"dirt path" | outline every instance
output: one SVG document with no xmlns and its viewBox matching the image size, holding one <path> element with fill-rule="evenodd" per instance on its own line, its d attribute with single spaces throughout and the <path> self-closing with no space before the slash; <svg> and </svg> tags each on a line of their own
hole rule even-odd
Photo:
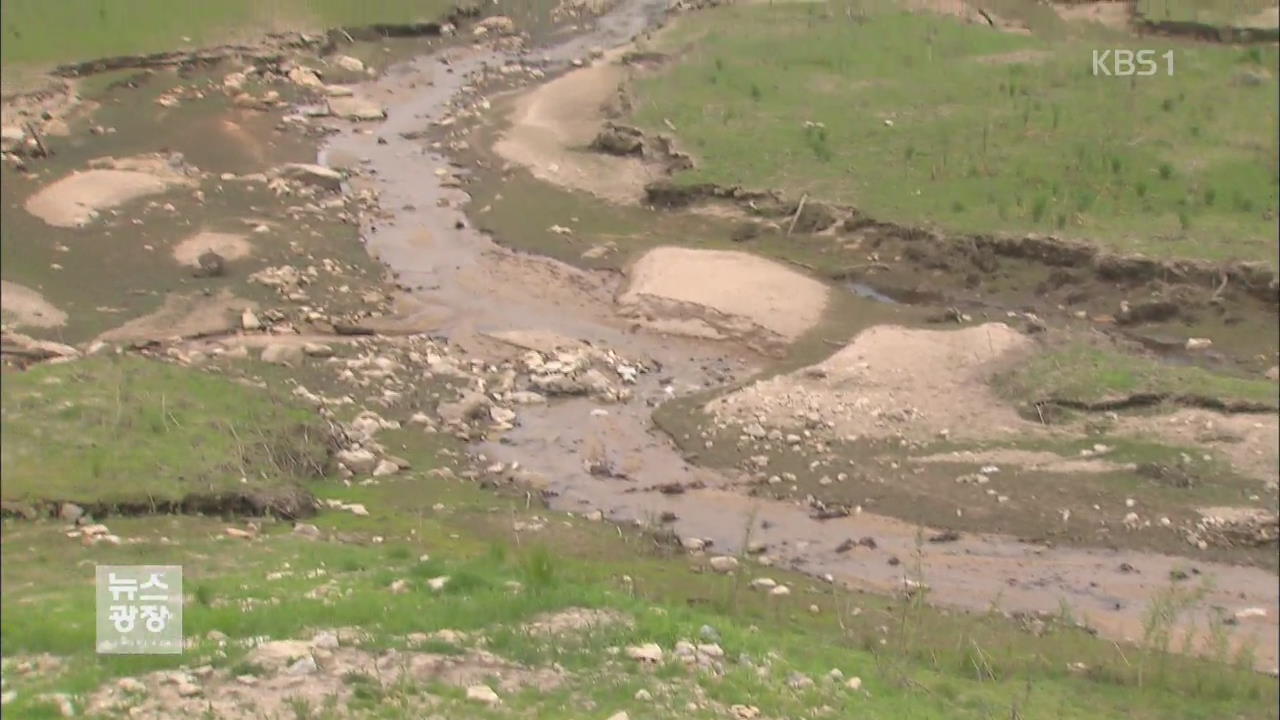
<svg viewBox="0 0 1280 720">
<path fill-rule="evenodd" d="M 461 209 L 467 195 L 432 170 L 449 167 L 448 159 L 400 136 L 419 131 L 450 113 L 449 102 L 479 69 L 511 59 L 491 49 L 448 49 L 448 72 L 438 56 L 419 57 L 372 82 L 366 91 L 386 104 L 389 117 L 366 132 L 345 131 L 333 137 L 323 156 L 362 159 L 389 215 L 362 229 L 369 251 L 397 272 L 400 283 L 413 287 L 423 308 L 432 308 L 438 332 L 469 351 L 488 352 L 507 344 L 491 338 L 511 331 L 601 343 L 629 357 L 653 360 L 663 369 L 638 379 L 632 400 L 605 408 L 581 398 L 529 408 L 503 440 L 478 446 L 490 461 L 520 464 L 519 478 L 552 491 L 556 508 L 578 511 L 599 509 L 615 521 L 649 521 L 666 511 L 677 516 L 672 528 L 682 536 L 710 538 L 719 551 L 738 552 L 750 517 L 770 523 L 755 534 L 778 564 L 798 568 L 850 585 L 888 590 L 902 586 L 904 567 L 888 563 L 896 555 L 905 565 L 918 546 L 916 526 L 866 513 L 833 521 L 810 520 L 807 509 L 785 502 L 750 499 L 734 489 L 740 478 L 690 465 L 669 439 L 654 430 L 651 407 L 669 398 L 749 377 L 762 360 L 735 347 L 638 331 L 616 313 L 617 278 L 575 269 L 556 261 L 512 253 L 471 228 Z M 999 536 L 975 536 L 921 548 L 924 578 L 938 602 L 982 612 L 995 603 L 1007 611 L 1057 611 L 1064 601 L 1082 618 L 1111 638 L 1138 637 L 1148 601 L 1168 584 L 1169 570 L 1189 562 L 1165 555 L 1042 547 Z M 1240 621 L 1235 636 L 1255 642 L 1263 667 L 1275 666 L 1279 609 L 1274 575 L 1263 570 L 1197 562 L 1196 569 L 1217 584 L 1210 602 L 1232 612 L 1248 607 L 1263 607 L 1266 616 Z M 599 19 L 596 28 L 565 44 L 537 52 L 550 60 L 549 75 L 593 46 L 616 47 L 661 17 L 665 0 L 629 0 Z M 845 538 L 875 537 L 876 551 L 839 553 L 835 549 Z M 682 494 L 637 491 L 672 482 L 690 488 Z M 616 476 L 602 479 L 587 469 L 603 460 Z M 1122 562 L 1141 572 L 1120 573 Z"/>
</svg>

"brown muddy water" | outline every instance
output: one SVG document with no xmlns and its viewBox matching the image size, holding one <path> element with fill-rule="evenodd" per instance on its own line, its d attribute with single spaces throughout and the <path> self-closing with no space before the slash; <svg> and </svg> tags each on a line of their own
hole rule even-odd
<svg viewBox="0 0 1280 720">
<path fill-rule="evenodd" d="M 394 67 L 364 89 L 388 106 L 386 121 L 351 127 L 330 139 L 320 161 L 365 166 L 387 215 L 362 227 L 364 243 L 424 303 L 438 332 L 466 348 L 484 352 L 487 332 L 509 330 L 546 331 L 607 346 L 628 357 L 651 360 L 662 369 L 640 378 L 632 401 L 602 408 L 586 400 L 564 401 L 522 412 L 522 423 L 499 440 L 477 446 L 487 462 L 499 461 L 549 492 L 554 507 L 581 512 L 597 509 L 613 521 L 655 522 L 666 513 L 676 534 L 710 539 L 716 552 L 745 552 L 744 539 L 764 542 L 775 564 L 802 570 L 848 586 L 893 592 L 909 579 L 930 585 L 934 602 L 967 610 L 1058 611 L 1065 603 L 1080 618 L 1110 638 L 1140 638 L 1147 604 L 1168 585 L 1169 572 L 1187 565 L 1187 559 L 1155 553 L 1043 547 L 1002 535 L 970 534 L 948 544 L 919 543 L 921 527 L 867 512 L 828 521 L 812 520 L 806 508 L 790 502 L 746 497 L 734 472 L 697 467 L 653 424 L 653 408 L 670 399 L 741 381 L 761 371 L 777 372 L 769 361 L 729 345 L 675 338 L 636 330 L 615 314 L 613 300 L 619 289 L 618 273 L 583 270 L 550 258 L 513 252 L 473 227 L 465 212 L 469 194 L 444 182 L 436 170 L 450 168 L 450 159 L 423 143 L 404 139 L 402 133 L 419 133 L 450 113 L 450 104 L 486 67 L 494 68 L 513 58 L 491 49 L 460 47 L 416 58 Z M 1234 629 L 1236 641 L 1255 645 L 1262 668 L 1275 667 L 1279 605 L 1275 575 L 1262 569 L 1196 561 L 1195 569 L 1214 584 L 1206 603 L 1231 612 L 1250 607 L 1264 608 L 1266 617 L 1245 619 Z M 666 0 L 628 0 L 598 20 L 593 29 L 530 53 L 550 74 L 567 68 L 570 59 L 586 56 L 591 46 L 616 47 L 662 19 Z M 849 292 L 839 305 L 844 336 L 900 310 Z M 584 461 L 602 456 L 627 479 L 592 476 Z M 845 539 L 874 536 L 877 550 L 835 551 Z M 642 490 L 672 482 L 686 487 L 679 495 Z M 1140 569 L 1137 573 L 1116 572 L 1121 563 Z M 541 218 L 530 218 L 529 226 L 546 227 Z"/>
</svg>

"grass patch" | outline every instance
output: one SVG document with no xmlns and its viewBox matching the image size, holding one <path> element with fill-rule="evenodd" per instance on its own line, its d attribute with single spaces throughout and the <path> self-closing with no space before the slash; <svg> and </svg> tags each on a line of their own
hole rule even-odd
<svg viewBox="0 0 1280 720">
<path fill-rule="evenodd" d="M 6 687 L 18 695 L 5 711 L 24 718 L 49 712 L 38 694 L 65 691 L 82 708 L 89 692 L 116 677 L 172 667 L 210 665 L 241 675 L 263 673 L 245 662 L 250 638 L 307 638 L 321 628 L 358 627 L 369 651 L 405 647 L 407 634 L 449 629 L 486 637 L 483 648 L 529 667 L 557 667 L 566 680 L 554 690 L 506 694 L 494 717 L 562 718 L 564 707 L 594 707 L 604 716 L 625 708 L 637 717 L 723 717 L 723 705 L 750 703 L 772 717 L 799 717 L 822 705 L 866 718 L 1109 717 L 1146 718 L 1267 717 L 1275 701 L 1274 683 L 1253 673 L 1174 656 L 1160 661 L 1161 676 L 1133 669 L 1153 650 L 1114 647 L 1079 631 L 1059 628 L 1039 638 L 1022 632 L 999 613 L 959 615 L 892 598 L 856 595 L 781 569 L 746 566 L 743 576 L 768 575 L 795 589 L 786 599 L 748 590 L 741 578 L 710 574 L 642 532 L 531 509 L 523 491 L 494 493 L 460 477 L 467 465 L 459 440 L 406 429 L 381 433 L 378 440 L 409 460 L 413 469 L 364 486 L 326 478 L 309 485 L 317 496 L 365 504 L 368 517 L 328 510 L 313 519 L 323 537 L 313 541 L 292 533 L 288 524 L 266 517 L 253 541 L 224 536 L 226 520 L 195 516 L 111 517 L 108 522 L 123 544 L 86 547 L 67 538 L 59 521 L 4 521 L 0 638 L 7 660 L 44 652 L 60 657 L 59 669 L 43 674 L 6 673 Z M 99 358 L 9 376 L 4 394 L 6 492 L 12 479 L 9 463 L 39 446 L 57 455 L 42 438 L 80 436 L 131 443 L 130 472 L 145 478 L 162 476 L 178 452 L 190 453 L 204 415 L 261 420 L 268 404 L 291 421 L 301 417 L 265 393 L 213 376 L 142 360 Z M 101 656 L 93 653 L 93 565 L 155 563 L 182 564 L 189 593 L 184 611 L 185 635 L 196 641 L 182 656 Z M 710 626 L 725 652 L 723 676 L 699 675 L 673 659 L 650 675 L 609 649 L 652 641 L 669 650 L 680 640 L 706 642 L 703 626 Z M 439 712 L 476 717 L 459 689 L 438 684 L 381 686 L 356 677 L 355 717 L 419 717 L 401 701 L 428 691 L 442 698 Z M 609 609 L 633 620 L 576 634 L 543 636 L 524 629 L 537 615 L 572 607 Z M 170 390 L 189 403 L 173 411 L 183 427 L 157 433 L 145 417 Z M 422 650 L 464 659 L 475 641 L 429 642 Z M 89 412 L 84 399 L 112 399 L 119 387 L 129 427 L 114 424 L 114 402 Z M 866 695 L 822 679 L 833 667 L 863 678 Z M 793 672 L 815 679 L 813 687 L 792 689 Z M 214 629 L 231 638 L 225 647 L 204 639 Z M 68 471 L 59 465 L 41 475 L 53 483 Z M 431 590 L 428 579 L 449 576 L 442 590 Z M 632 698 L 643 688 L 654 697 L 643 705 Z M 408 584 L 404 593 L 389 590 L 398 580 Z"/>
<path fill-rule="evenodd" d="M 1170 365 L 1153 359 L 1100 348 L 1080 341 L 1062 347 L 1042 352 L 1018 367 L 997 376 L 993 384 L 1006 396 L 1014 399 L 1038 401 L 1051 399 L 1078 402 L 1094 402 L 1140 394 L 1213 398 L 1225 401 L 1242 401 L 1275 405 L 1277 401 L 1277 386 L 1269 380 L 1234 377 L 1217 373 L 1199 367 Z"/>
<path fill-rule="evenodd" d="M 1275 0 L 1137 0 L 1136 10 L 1139 15 L 1154 21 L 1187 21 L 1219 26 L 1240 26 L 1263 11 L 1276 6 Z"/>
<path fill-rule="evenodd" d="M 275 390 L 251 387 L 220 376 L 130 356 L 108 356 L 64 364 L 49 364 L 6 376 L 2 393 L 0 469 L 4 476 L 3 498 L 18 501 L 62 500 L 97 505 L 177 502 L 190 495 L 206 496 L 285 493 L 302 482 L 323 474 L 328 460 L 328 428 L 310 412 L 292 405 Z"/>
<path fill-rule="evenodd" d="M 254 40 L 269 32 L 293 30 L 316 31 L 338 26 L 355 26 L 386 22 L 430 21 L 439 18 L 453 6 L 444 0 L 383 0 L 377 4 L 352 0 L 229 0 L 222 2 L 204 2 L 200 0 L 87 0 L 80 2 L 41 2 L 37 0 L 7 0 L 0 10 L 0 26 L 4 35 L 0 59 L 5 63 L 55 63 L 111 56 L 165 51 L 185 47 L 204 47 L 227 42 Z"/>
<path fill-rule="evenodd" d="M 1117 249 L 1166 256 L 1257 259 L 1274 263 L 1278 145 L 1273 132 L 1277 116 L 1276 49 L 1194 45 L 1144 37 L 1143 47 L 1174 54 L 1175 73 L 1143 78 L 1094 77 L 1089 60 L 1100 39 L 1052 39 L 1000 33 L 938 16 L 876 10 L 881 4 L 808 3 L 722 7 L 682 17 L 658 44 L 677 58 L 663 71 L 637 80 L 634 118 L 641 126 L 660 131 L 670 122 L 699 165 L 678 180 L 778 188 L 855 205 L 875 217 L 969 232 L 1048 232 L 1087 238 Z"/>
</svg>

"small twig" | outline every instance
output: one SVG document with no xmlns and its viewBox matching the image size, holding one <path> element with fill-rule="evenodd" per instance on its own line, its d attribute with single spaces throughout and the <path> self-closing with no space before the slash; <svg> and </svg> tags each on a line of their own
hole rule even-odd
<svg viewBox="0 0 1280 720">
<path fill-rule="evenodd" d="M 49 157 L 50 154 L 40 135 L 33 125 L 28 121 L 25 125 L 27 132 L 31 134 L 37 145 L 42 157 Z"/>
<path fill-rule="evenodd" d="M 1214 292 L 1211 297 L 1212 301 L 1218 299 L 1226 288 L 1229 281 L 1229 276 L 1225 271 L 1221 275 L 1221 283 Z"/>
<path fill-rule="evenodd" d="M 791 222 L 786 233 L 786 237 L 790 237 L 793 232 L 807 200 L 807 193 L 805 193 L 799 202 L 795 213 L 792 218 Z"/>
</svg>

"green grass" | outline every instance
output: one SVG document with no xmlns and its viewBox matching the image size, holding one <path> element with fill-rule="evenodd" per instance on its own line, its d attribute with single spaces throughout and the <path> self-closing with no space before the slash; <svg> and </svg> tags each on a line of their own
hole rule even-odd
<svg viewBox="0 0 1280 720">
<path fill-rule="evenodd" d="M 484 635 L 484 649 L 530 667 L 558 667 L 565 680 L 558 688 L 507 695 L 502 709 L 480 712 L 457 689 L 436 683 L 378 686 L 368 678 L 348 681 L 361 686 L 349 708 L 359 717 L 421 717 L 412 707 L 429 693 L 442 699 L 434 711 L 465 717 L 564 718 L 564 708 L 593 708 L 586 717 L 605 717 L 626 708 L 633 718 L 720 718 L 731 703 L 755 704 L 768 717 L 801 717 L 826 704 L 840 717 L 890 718 L 1097 717 L 1155 718 L 1268 717 L 1276 700 L 1274 682 L 1246 671 L 1103 641 L 1061 626 L 1038 638 L 1019 630 L 999 613 L 960 615 L 931 609 L 923 604 L 846 592 L 787 571 L 748 565 L 743 576 L 769 575 L 795 588 L 787 599 L 749 591 L 740 579 L 700 571 L 701 561 L 667 549 L 645 534 L 530 507 L 524 492 L 494 492 L 458 477 L 468 466 L 459 440 L 407 429 L 381 433 L 378 440 L 410 461 L 414 469 L 364 486 L 329 477 L 309 485 L 318 497 L 366 504 L 369 517 L 329 510 L 312 519 L 327 539 L 311 541 L 291 533 L 287 523 L 266 518 L 253 541 L 225 537 L 223 529 L 238 519 L 162 516 L 104 518 L 125 543 L 85 547 L 65 537 L 61 522 L 5 520 L 0 635 L 6 661 L 6 689 L 18 693 L 5 712 L 16 717 L 53 717 L 54 708 L 37 700 L 42 692 L 68 692 L 82 709 L 87 693 L 116 677 L 203 663 L 251 675 L 243 642 L 253 637 L 306 638 L 319 629 L 354 626 L 367 635 L 366 649 L 405 648 L 405 634 L 450 629 Z M 172 453 L 189 452 L 206 415 L 257 420 L 271 396 L 215 376 L 141 360 L 98 359 L 5 377 L 5 489 L 14 480 L 8 463 L 37 449 L 75 456 L 45 438 L 98 438 L 132 449 L 129 469 L 144 483 L 163 491 Z M 93 653 L 93 565 L 152 563 L 182 564 L 187 595 L 184 634 L 196 640 L 217 629 L 232 639 L 224 649 L 202 641 L 180 656 L 104 656 Z M 701 626 L 713 626 L 727 655 L 723 676 L 699 675 L 671 661 L 650 674 L 611 654 L 610 648 L 655 641 L 668 650 L 680 639 L 698 640 Z M 576 635 L 536 636 L 520 627 L 538 614 L 570 607 L 610 608 L 634 620 Z M 48 652 L 62 659 L 58 670 L 42 675 L 14 673 L 9 661 Z M 832 667 L 863 678 L 866 695 L 821 679 Z M 165 419 L 154 417 L 158 394 L 168 411 L 168 392 L 185 399 L 171 410 L 183 428 L 164 430 Z M 126 403 L 119 422 L 105 418 L 100 404 L 118 390 Z M 429 651 L 460 657 L 478 642 L 431 643 Z M 811 689 L 793 690 L 786 683 L 793 670 L 818 680 Z M 425 580 L 444 574 L 453 578 L 441 593 L 428 590 Z M 541 518 L 543 529 L 515 531 L 515 522 Z M 339 591 L 322 598 L 306 596 L 323 583 Z M 41 476 L 55 484 L 65 467 L 56 464 Z M 232 447 L 217 447 L 223 465 L 238 456 Z M 386 590 L 398 578 L 410 583 L 404 595 Z M 649 703 L 632 700 L 640 688 L 654 694 Z M 180 448 L 162 450 L 158 434 Z"/>
<path fill-rule="evenodd" d="M 677 179 L 773 188 L 849 203 L 880 219 L 931 224 L 958 231 L 1051 232 L 1160 256 L 1275 260 L 1274 215 L 1277 203 L 1277 49 L 1195 45 L 1144 37 L 1142 47 L 1174 53 L 1175 74 L 1141 78 L 1094 77 L 1091 70 L 1092 49 L 1131 42 L 1130 38 L 1049 39 L 1001 33 L 935 16 L 884 11 L 855 23 L 839 3 L 725 6 L 681 17 L 656 45 L 674 56 L 665 69 L 637 79 L 634 118 L 640 125 L 663 132 L 668 121 L 699 166 Z"/>
<path fill-rule="evenodd" d="M 391 480 L 374 491 L 385 521 L 368 529 L 386 538 L 383 545 L 303 541 L 273 523 L 243 553 L 235 550 L 242 541 L 217 537 L 225 522 L 199 518 L 115 518 L 111 529 L 135 541 L 119 547 L 82 548 L 62 537 L 57 523 L 8 523 L 3 540 L 10 549 L 4 568 L 4 648 L 9 658 L 47 651 L 67 659 L 63 670 L 46 677 L 10 677 L 20 696 L 12 712 L 37 711 L 34 695 L 49 690 L 83 694 L 113 678 L 174 666 L 207 664 L 246 673 L 243 648 L 202 643 L 180 657 L 110 657 L 91 654 L 93 587 L 67 568 L 82 563 L 136 563 L 160 559 L 181 564 L 191 597 L 184 610 L 184 634 L 195 639 L 217 629 L 233 639 L 307 637 L 320 628 L 355 626 L 367 634 L 366 649 L 403 648 L 405 634 L 445 629 L 484 634 L 486 650 L 531 667 L 560 666 L 567 680 L 556 690 L 509 697 L 501 717 L 562 718 L 564 709 L 594 702 L 605 716 L 626 708 L 634 718 L 721 717 L 706 702 L 755 704 L 772 717 L 798 717 L 823 704 L 868 718 L 951 718 L 1028 717 L 1093 718 L 1265 717 L 1271 700 L 1268 680 L 1243 672 L 1170 657 L 1157 674 L 1143 651 L 1125 647 L 1125 661 L 1147 669 L 1141 686 L 1110 647 L 1080 632 L 1058 629 L 1039 639 L 1019 632 L 999 615 L 947 616 L 918 605 L 840 593 L 781 570 L 751 570 L 793 584 L 796 596 L 780 600 L 744 590 L 731 578 L 694 572 L 681 557 L 666 557 L 636 533 L 618 534 L 608 526 L 554 517 L 546 530 L 513 543 L 510 520 L 528 518 L 521 499 L 496 497 L 457 481 L 423 482 L 421 477 Z M 702 625 L 714 627 L 726 652 L 726 673 L 713 680 L 683 670 L 676 661 L 648 674 L 611 660 L 608 648 L 654 641 L 669 651 L 679 639 L 697 640 Z M 623 613 L 635 623 L 545 639 L 519 628 L 538 614 L 569 607 L 605 608 Z M 432 691 L 451 705 L 460 693 L 443 685 L 361 693 L 354 710 L 366 717 L 413 717 L 395 710 L 394 693 Z M 820 679 L 832 668 L 863 678 L 866 697 Z M 812 690 L 792 691 L 785 683 L 793 670 L 819 681 Z M 343 591 L 321 601 L 304 595 L 325 582 Z M 458 656 L 473 642 L 431 645 L 430 651 Z M 437 504 L 447 508 L 417 519 L 400 508 Z M 442 574 L 453 578 L 442 593 L 427 590 L 424 580 Z M 403 577 L 412 583 L 409 593 L 389 595 L 387 584 Z M 324 513 L 316 521 L 327 532 L 342 513 Z M 655 695 L 652 704 L 631 700 L 641 687 Z M 1065 669 L 1074 660 L 1090 666 L 1082 675 Z M 703 707 L 686 715 L 685 705 L 697 699 Z M 460 703 L 455 712 L 477 718 Z M 752 665 L 769 665 L 763 676 Z M 333 496 L 347 497 L 336 483 Z"/>
<path fill-rule="evenodd" d="M 1213 25 L 1238 26 L 1259 13 L 1276 5 L 1275 0 L 1137 0 L 1137 12 L 1152 21 L 1192 21 Z"/>
<path fill-rule="evenodd" d="M 1234 377 L 1187 365 L 1172 365 L 1148 358 L 1099 348 L 1080 341 L 1038 354 L 1020 366 L 997 377 L 994 384 L 1007 396 L 1025 400 L 1058 400 L 1090 402 L 1148 393 L 1175 396 L 1192 396 L 1277 405 L 1277 386 L 1269 380 Z"/>
<path fill-rule="evenodd" d="M 191 494 L 211 495 L 282 491 L 322 471 L 328 457 L 328 431 L 314 414 L 290 404 L 275 390 L 249 387 L 218 376 L 130 356 L 94 358 L 69 364 L 39 366 L 27 372 L 7 375 L 3 384 L 0 457 L 4 499 L 22 501 L 61 500 L 98 504 L 178 501 Z"/>
<path fill-rule="evenodd" d="M 201 0 L 85 0 L 45 2 L 38 0 L 7 0 L 0 8 L 3 43 L 0 58 L 5 63 L 56 63 L 127 54 L 146 53 L 256 39 L 265 32 L 291 30 L 315 31 L 346 25 L 433 20 L 445 14 L 453 4 L 443 0 L 384 0 L 374 3 L 351 0 L 223 0 L 208 2 Z"/>
</svg>

